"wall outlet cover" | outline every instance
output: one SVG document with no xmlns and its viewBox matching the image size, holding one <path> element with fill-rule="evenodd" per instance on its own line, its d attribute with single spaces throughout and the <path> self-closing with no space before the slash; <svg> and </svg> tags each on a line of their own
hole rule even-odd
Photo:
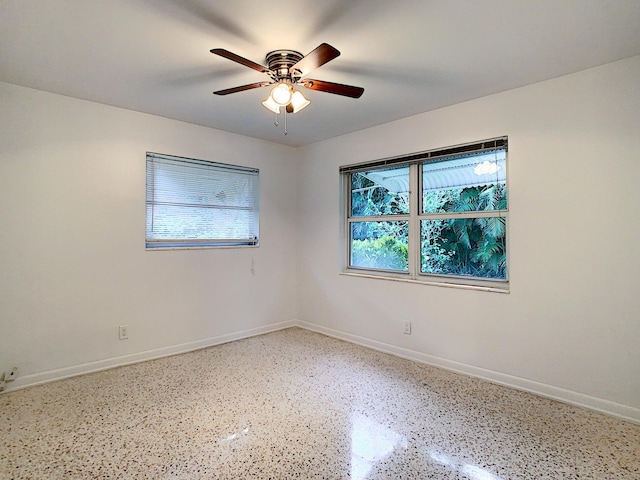
<svg viewBox="0 0 640 480">
<path fill-rule="evenodd" d="M 411 322 L 409 321 L 405 321 L 404 324 L 404 329 L 403 333 L 409 335 L 411 334 Z"/>
</svg>

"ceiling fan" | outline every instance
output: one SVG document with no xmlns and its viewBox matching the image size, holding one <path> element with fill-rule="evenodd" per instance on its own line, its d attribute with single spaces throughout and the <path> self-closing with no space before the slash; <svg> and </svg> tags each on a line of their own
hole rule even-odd
<svg viewBox="0 0 640 480">
<path fill-rule="evenodd" d="M 212 53 L 228 59 L 255 70 L 270 77 L 270 81 L 263 81 L 212 92 L 217 95 L 226 95 L 252 89 L 275 85 L 270 94 L 262 104 L 277 115 L 280 113 L 280 107 L 284 108 L 285 113 L 296 113 L 304 108 L 310 103 L 294 86 L 299 85 L 308 89 L 354 98 L 359 98 L 364 92 L 364 88 L 314 79 L 305 78 L 310 72 L 334 59 L 340 55 L 339 51 L 327 43 L 323 43 L 305 56 L 299 52 L 291 50 L 275 50 L 268 53 L 265 59 L 268 66 L 261 65 L 222 48 L 210 49 Z"/>
</svg>

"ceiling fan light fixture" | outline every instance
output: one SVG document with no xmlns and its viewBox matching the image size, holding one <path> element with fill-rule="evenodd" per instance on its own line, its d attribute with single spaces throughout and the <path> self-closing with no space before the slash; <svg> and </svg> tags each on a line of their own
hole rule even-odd
<svg viewBox="0 0 640 480">
<path fill-rule="evenodd" d="M 279 105 L 275 102 L 270 94 L 262 103 L 263 106 L 277 115 L 278 114 L 280 113 L 280 105 Z"/>
<path fill-rule="evenodd" d="M 291 86 L 284 82 L 280 82 L 272 89 L 270 97 L 275 103 L 281 106 L 286 106 L 291 102 L 292 96 L 292 90 Z"/>
<path fill-rule="evenodd" d="M 293 113 L 296 113 L 300 111 L 310 104 L 310 101 L 304 97 L 300 91 L 295 90 L 291 98 L 290 104 L 293 109 Z"/>
</svg>

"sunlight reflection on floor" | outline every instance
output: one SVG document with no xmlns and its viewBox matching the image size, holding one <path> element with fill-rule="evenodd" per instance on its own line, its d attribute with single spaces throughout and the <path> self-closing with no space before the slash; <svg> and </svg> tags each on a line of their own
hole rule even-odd
<svg viewBox="0 0 640 480">
<path fill-rule="evenodd" d="M 351 447 L 351 478 L 354 480 L 364 480 L 374 466 L 397 448 L 407 448 L 407 442 L 405 438 L 392 430 L 360 413 L 353 413 L 352 418 Z"/>
<path fill-rule="evenodd" d="M 503 480 L 502 478 L 478 466 L 467 464 L 462 464 L 450 456 L 438 451 L 433 450 L 428 452 L 430 457 L 437 462 L 448 467 L 452 470 L 456 470 L 463 474 L 472 480 Z"/>
</svg>

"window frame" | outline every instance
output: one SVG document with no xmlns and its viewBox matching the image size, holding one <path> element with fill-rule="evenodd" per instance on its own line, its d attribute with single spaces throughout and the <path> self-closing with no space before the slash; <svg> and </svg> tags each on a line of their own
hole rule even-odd
<svg viewBox="0 0 640 480">
<path fill-rule="evenodd" d="M 422 165 L 429 162 L 444 161 L 450 157 L 502 150 L 505 150 L 505 181 L 507 196 L 509 191 L 508 172 L 508 137 L 504 136 L 486 140 L 367 162 L 341 166 L 339 170 L 341 185 L 341 232 L 340 237 L 342 246 L 341 261 L 341 274 L 439 286 L 465 288 L 508 293 L 510 288 L 509 269 L 509 204 L 506 209 L 463 212 L 446 212 L 426 213 L 422 212 Z M 506 278 L 500 279 L 448 274 L 421 273 L 421 220 L 430 220 L 476 218 L 500 217 L 505 219 L 505 254 L 507 259 Z M 351 265 L 351 223 L 366 221 L 408 221 L 408 270 L 404 271 L 356 266 Z M 352 216 L 352 208 L 351 179 L 352 175 L 363 171 L 396 167 L 409 166 L 409 213 L 372 216 Z"/>
<path fill-rule="evenodd" d="M 259 212 L 260 180 L 259 169 L 255 168 L 205 160 L 150 152 L 146 152 L 145 171 L 145 209 L 146 213 L 145 228 L 145 250 L 201 249 L 208 248 L 232 248 L 255 247 L 259 246 Z M 195 173 L 185 169 L 192 168 L 204 168 L 208 175 L 216 173 L 222 175 L 223 171 L 231 174 L 226 178 L 221 176 L 222 180 L 229 181 L 232 175 L 249 175 L 254 178 L 249 182 L 250 194 L 249 198 L 251 206 L 215 206 L 208 203 L 195 203 L 177 202 L 172 205 L 181 208 L 192 208 L 195 212 L 199 209 L 208 208 L 215 210 L 245 210 L 251 212 L 252 218 L 250 230 L 254 235 L 243 239 L 220 236 L 216 238 L 205 238 L 189 237 L 185 235 L 181 238 L 156 238 L 149 235 L 149 208 L 152 208 L 151 217 L 152 225 L 155 218 L 153 210 L 156 205 L 163 205 L 167 202 L 156 202 L 155 197 L 157 190 L 155 176 L 151 187 L 149 182 L 150 164 L 155 168 L 164 160 L 174 167 L 184 165 L 185 171 L 171 178 L 175 180 L 185 178 L 193 186 L 194 190 L 187 190 L 193 195 L 198 195 L 203 192 L 197 190 L 197 184 L 193 184 Z"/>
</svg>

